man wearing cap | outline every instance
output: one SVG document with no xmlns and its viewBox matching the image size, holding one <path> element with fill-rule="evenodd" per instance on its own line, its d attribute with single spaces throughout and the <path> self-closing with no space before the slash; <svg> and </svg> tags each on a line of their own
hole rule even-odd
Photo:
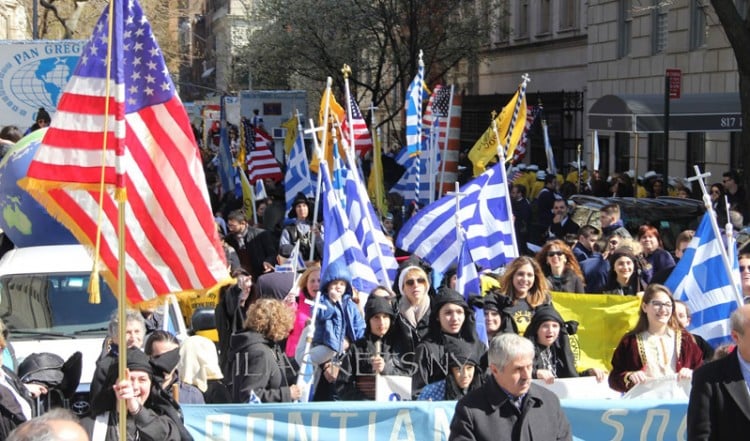
<svg viewBox="0 0 750 441">
<path fill-rule="evenodd" d="M 284 227 L 280 239 L 279 246 L 291 244 L 293 247 L 298 240 L 300 243 L 300 252 L 304 260 L 309 260 L 311 247 L 315 245 L 315 254 L 313 260 L 317 260 L 322 256 L 323 244 L 322 236 L 317 226 L 314 226 L 313 215 L 311 205 L 306 196 L 300 192 L 295 197 L 288 215 L 289 220 L 291 224 Z"/>
<path fill-rule="evenodd" d="M 125 379 L 117 380 L 117 364 L 113 365 L 108 376 L 109 387 L 102 393 L 113 393 L 116 399 L 125 401 L 127 416 L 126 428 L 129 439 L 169 441 L 192 440 L 192 436 L 188 433 L 183 424 L 181 412 L 173 406 L 160 394 L 161 389 L 153 380 L 153 369 L 148 356 L 139 349 L 130 347 L 127 352 L 127 367 Z M 117 406 L 103 408 L 92 408 L 91 415 L 82 420 L 82 425 L 87 429 L 92 441 L 119 439 Z"/>
<path fill-rule="evenodd" d="M 555 200 L 561 197 L 556 193 L 557 183 L 556 175 L 550 174 L 543 177 L 544 186 L 534 202 L 536 206 L 536 218 L 534 224 L 534 228 L 529 237 L 532 242 L 535 239 L 540 242 L 537 244 L 541 245 L 546 233 L 553 222 L 553 214 L 552 209 Z"/>
<path fill-rule="evenodd" d="M 282 300 L 287 296 L 294 286 L 295 276 L 297 272 L 293 271 L 291 266 L 287 262 L 292 253 L 294 247 L 290 244 L 285 244 L 280 246 L 277 258 L 277 267 L 272 271 L 260 275 L 254 285 L 252 298 L 251 302 L 259 298 L 270 298 Z M 304 267 L 295 269 L 298 271 L 305 271 Z"/>
</svg>

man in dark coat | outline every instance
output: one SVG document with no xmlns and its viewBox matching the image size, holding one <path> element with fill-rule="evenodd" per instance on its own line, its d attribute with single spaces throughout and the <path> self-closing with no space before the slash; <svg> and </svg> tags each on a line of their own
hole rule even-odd
<svg viewBox="0 0 750 441">
<path fill-rule="evenodd" d="M 693 372 L 692 386 L 687 413 L 687 440 L 692 441 L 711 440 L 716 441 L 737 439 L 750 431 L 750 371 L 750 305 L 743 305 L 731 314 L 731 334 L 737 348 L 726 357 L 704 365 Z"/>
<path fill-rule="evenodd" d="M 256 227 L 250 226 L 245 218 L 245 213 L 240 210 L 235 210 L 228 215 L 227 224 L 230 234 L 226 237 L 226 241 L 236 252 L 242 267 L 256 280 L 262 274 L 273 270 L 275 264 L 277 251 L 277 246 L 274 242 L 271 235 L 265 230 Z"/>
<path fill-rule="evenodd" d="M 558 398 L 554 393 L 531 382 L 534 357 L 534 343 L 516 334 L 505 333 L 493 338 L 489 350 L 489 360 L 492 377 L 480 388 L 471 392 L 458 402 L 450 427 L 449 441 L 468 440 L 517 441 L 536 440 L 572 440 L 570 425 L 562 409 Z"/>
</svg>

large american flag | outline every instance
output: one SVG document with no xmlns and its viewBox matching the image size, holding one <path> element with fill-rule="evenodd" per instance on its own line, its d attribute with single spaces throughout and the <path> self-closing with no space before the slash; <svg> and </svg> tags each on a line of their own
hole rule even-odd
<svg viewBox="0 0 750 441">
<path fill-rule="evenodd" d="M 261 128 L 253 128 L 248 120 L 243 118 L 242 122 L 246 136 L 246 142 L 248 147 L 247 158 L 247 166 L 248 178 L 251 184 L 255 184 L 257 181 L 269 178 L 278 182 L 282 180 L 284 176 L 279 165 L 272 152 L 273 140 L 271 136 Z"/>
<path fill-rule="evenodd" d="M 211 210 L 199 151 L 185 110 L 175 91 L 159 47 L 137 0 L 114 0 L 113 33 L 108 32 L 109 9 L 105 8 L 61 98 L 55 116 L 20 185 L 28 191 L 70 230 L 82 244 L 93 248 L 101 230 L 100 268 L 107 283 L 115 289 L 119 264 L 125 265 L 127 299 L 134 303 L 168 293 L 212 288 L 228 281 L 228 271 Z M 118 202 L 124 200 L 126 261 L 118 261 Z M 107 56 L 110 36 L 112 51 L 110 61 Z M 105 190 L 100 204 L 102 177 Z"/>
<path fill-rule="evenodd" d="M 349 145 L 353 145 L 356 152 L 361 156 L 372 149 L 373 143 L 371 135 L 361 112 L 353 96 L 349 95 L 349 100 L 351 116 L 351 123 L 347 117 L 343 120 L 341 129 L 342 135 Z M 350 126 L 352 127 L 354 142 L 352 143 L 351 139 Z"/>
</svg>

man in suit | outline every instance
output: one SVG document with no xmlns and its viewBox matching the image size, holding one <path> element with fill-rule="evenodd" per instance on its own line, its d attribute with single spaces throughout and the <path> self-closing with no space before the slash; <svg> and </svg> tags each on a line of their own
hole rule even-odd
<svg viewBox="0 0 750 441">
<path fill-rule="evenodd" d="M 491 339 L 488 358 L 492 377 L 481 387 L 471 392 L 458 402 L 450 427 L 449 441 L 477 440 L 510 441 L 543 440 L 571 440 L 572 436 L 569 422 L 560 405 L 560 401 L 554 393 L 531 382 L 534 357 L 534 347 L 532 341 L 513 333 L 503 333 Z"/>
<path fill-rule="evenodd" d="M 730 319 L 732 338 L 736 344 L 736 349 L 723 358 L 707 364 L 694 371 L 691 391 L 687 414 L 687 441 L 715 440 L 735 440 L 741 433 L 750 434 L 750 305 L 743 305 L 733 312 Z"/>
</svg>

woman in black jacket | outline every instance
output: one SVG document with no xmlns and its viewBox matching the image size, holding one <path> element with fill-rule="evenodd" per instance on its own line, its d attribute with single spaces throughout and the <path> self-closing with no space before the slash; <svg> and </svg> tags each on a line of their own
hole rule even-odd
<svg viewBox="0 0 750 441">
<path fill-rule="evenodd" d="M 430 319 L 430 326 L 429 331 L 424 341 L 417 346 L 416 357 L 419 372 L 414 376 L 412 394 L 416 397 L 425 385 L 444 380 L 450 371 L 448 359 L 453 355 L 447 348 L 454 344 L 458 345 L 467 344 L 472 348 L 468 352 L 472 359 L 480 360 L 486 351 L 486 347 L 478 338 L 474 313 L 460 293 L 449 288 L 440 288 L 434 300 L 434 307 Z"/>
<path fill-rule="evenodd" d="M 230 346 L 230 359 L 232 364 L 233 388 L 232 394 L 233 402 L 244 403 L 257 399 L 263 402 L 290 402 L 300 398 L 300 391 L 295 382 L 296 374 L 284 352 L 278 344 L 289 335 L 293 321 L 293 313 L 278 299 L 259 299 L 249 307 L 244 325 L 245 331 L 232 335 Z"/>
<path fill-rule="evenodd" d="M 547 280 L 549 290 L 557 292 L 584 293 L 584 277 L 577 260 L 571 249 L 566 243 L 559 239 L 555 239 L 547 242 L 536 255 L 536 260 L 540 265 Z"/>
</svg>

